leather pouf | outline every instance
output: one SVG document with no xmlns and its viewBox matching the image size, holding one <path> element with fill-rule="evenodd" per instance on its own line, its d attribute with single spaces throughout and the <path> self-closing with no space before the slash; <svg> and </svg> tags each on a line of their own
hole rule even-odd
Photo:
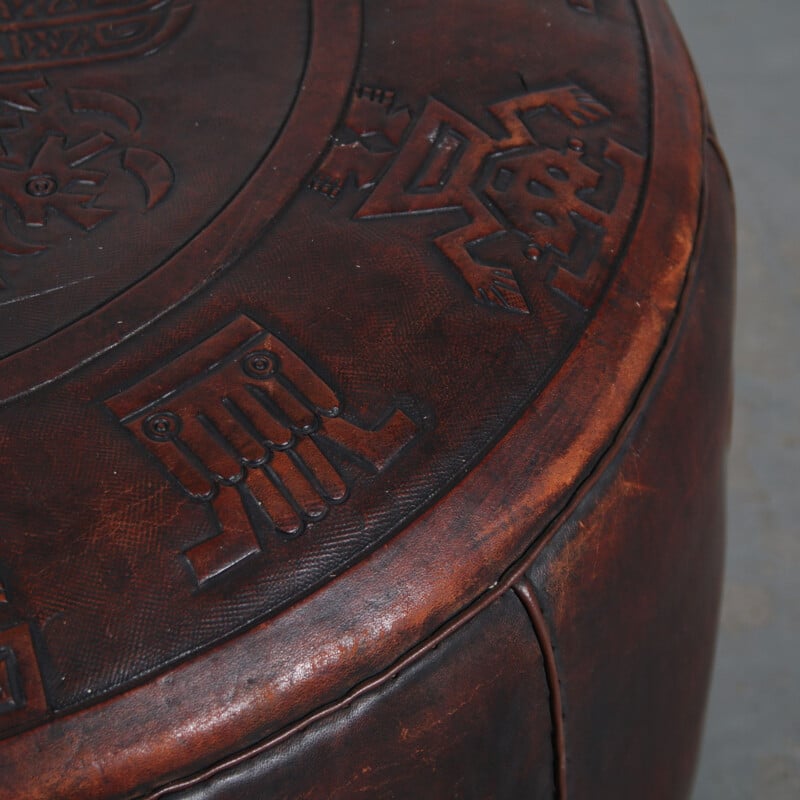
<svg viewBox="0 0 800 800">
<path fill-rule="evenodd" d="M 163 798 L 186 800 L 498 798 L 502 800 L 678 800 L 690 792 L 713 649 L 721 578 L 724 458 L 729 430 L 733 235 L 732 192 L 688 56 L 663 0 L 302 0 L 240 3 L 223 0 L 30 0 L 0 4 L 0 798 L 4 800 Z"/>
</svg>

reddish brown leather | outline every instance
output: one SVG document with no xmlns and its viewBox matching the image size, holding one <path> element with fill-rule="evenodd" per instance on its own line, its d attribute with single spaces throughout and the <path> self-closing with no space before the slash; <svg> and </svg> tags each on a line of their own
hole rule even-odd
<svg viewBox="0 0 800 800">
<path fill-rule="evenodd" d="M 485 609 L 420 658 L 294 735 L 184 791 L 164 795 L 185 800 L 229 800 L 247 798 L 403 797 L 514 798 L 518 797 L 677 798 L 689 795 L 709 675 L 720 590 L 724 521 L 724 457 L 729 436 L 729 407 L 733 237 L 728 179 L 713 142 L 706 145 L 708 197 L 702 231 L 677 321 L 627 424 L 598 470 L 537 548 L 484 599 Z M 563 721 L 556 731 L 552 721 L 553 683 L 547 679 L 556 678 Z M 546 669 L 541 647 L 551 650 L 554 663 Z M 547 742 L 529 738 L 533 731 L 550 733 Z M 509 693 L 533 690 L 537 695 L 511 698 Z M 546 625 L 544 640 L 537 639 L 537 624 Z"/>
<path fill-rule="evenodd" d="M 555 791 L 547 682 L 536 637 L 524 609 L 513 594 L 506 594 L 484 611 L 478 619 L 458 630 L 436 649 L 379 687 L 283 743 L 198 787 L 168 797 L 223 800 L 256 797 L 295 798 L 410 797 L 552 797 Z"/>
<path fill-rule="evenodd" d="M 728 414 L 732 219 L 729 186 L 709 137 L 702 100 L 674 23 L 660 0 L 509 2 L 495 15 L 481 2 L 363 4 L 354 0 L 266 3 L 242 10 L 221 2 L 85 2 L 66 7 L 36 2 L 0 5 L 0 427 L 5 496 L 0 504 L 0 798 L 221 797 L 686 797 L 694 761 L 716 619 L 722 534 L 721 495 Z"/>
</svg>

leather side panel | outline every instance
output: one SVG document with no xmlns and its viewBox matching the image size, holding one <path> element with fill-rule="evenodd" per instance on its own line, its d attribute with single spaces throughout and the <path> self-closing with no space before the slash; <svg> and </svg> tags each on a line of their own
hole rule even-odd
<svg viewBox="0 0 800 800">
<path fill-rule="evenodd" d="M 706 219 L 694 269 L 684 300 L 684 321 L 656 367 L 655 382 L 614 459 L 529 572 L 552 633 L 563 698 L 569 798 L 674 800 L 688 796 L 694 770 L 714 646 L 722 572 L 724 527 L 724 464 L 730 425 L 730 354 L 733 295 L 733 216 L 730 187 L 716 149 L 707 146 Z"/>
<path fill-rule="evenodd" d="M 500 800 L 550 800 L 553 796 L 553 755 L 547 686 L 539 647 L 531 624 L 514 592 L 507 592 L 488 608 L 393 680 L 280 744 L 197 787 L 168 797 L 185 800 L 351 800 L 355 797 L 394 800 L 452 798 L 479 800 L 490 797 Z"/>
</svg>

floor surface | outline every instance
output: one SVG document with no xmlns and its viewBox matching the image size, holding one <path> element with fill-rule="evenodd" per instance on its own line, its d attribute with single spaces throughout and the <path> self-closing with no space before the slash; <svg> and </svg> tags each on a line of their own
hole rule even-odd
<svg viewBox="0 0 800 800">
<path fill-rule="evenodd" d="M 800 354 L 799 342 L 800 260 L 800 0 L 670 0 L 704 83 L 720 140 L 730 162 L 737 196 L 739 259 L 735 360 L 735 397 L 734 430 L 729 466 L 729 537 L 721 629 L 701 761 L 693 800 L 798 800 L 800 796 Z"/>
</svg>

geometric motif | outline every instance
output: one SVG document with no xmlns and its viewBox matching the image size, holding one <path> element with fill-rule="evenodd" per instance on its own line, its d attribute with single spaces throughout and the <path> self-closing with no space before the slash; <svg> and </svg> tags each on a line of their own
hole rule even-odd
<svg viewBox="0 0 800 800">
<path fill-rule="evenodd" d="M 332 389 L 286 344 L 245 315 L 129 388 L 105 402 L 141 444 L 159 459 L 188 498 L 203 504 L 212 516 L 219 533 L 184 552 L 200 586 L 241 562 L 269 549 L 271 536 L 294 537 L 348 499 L 349 487 L 333 455 L 341 457 L 368 473 L 376 474 L 386 469 L 415 435 L 415 425 L 401 410 L 387 409 L 377 427 L 369 428 L 341 417 L 341 403 Z"/>
<path fill-rule="evenodd" d="M 613 258 L 614 241 L 607 235 L 613 215 L 627 221 L 632 216 L 644 167 L 644 158 L 611 138 L 601 142 L 600 158 L 590 159 L 585 140 L 576 134 L 610 116 L 610 111 L 581 87 L 571 84 L 527 93 L 493 104 L 488 110 L 505 131 L 501 137 L 491 134 L 440 100 L 430 97 L 415 122 L 407 107 L 397 107 L 393 90 L 357 87 L 343 125 L 310 188 L 336 200 L 348 181 L 369 194 L 354 216 L 360 219 L 462 210 L 469 220 L 436 237 L 434 242 L 465 281 L 477 302 L 512 312 L 530 312 L 513 266 L 482 262 L 474 251 L 482 242 L 501 236 L 511 236 L 520 254 L 532 265 L 546 259 L 550 265 L 547 280 L 552 289 L 584 309 L 590 307 L 598 295 Z M 554 115 L 573 129 L 560 148 L 539 143 L 534 131 L 543 114 Z M 617 186 L 612 192 L 601 190 L 615 178 Z"/>
</svg>

